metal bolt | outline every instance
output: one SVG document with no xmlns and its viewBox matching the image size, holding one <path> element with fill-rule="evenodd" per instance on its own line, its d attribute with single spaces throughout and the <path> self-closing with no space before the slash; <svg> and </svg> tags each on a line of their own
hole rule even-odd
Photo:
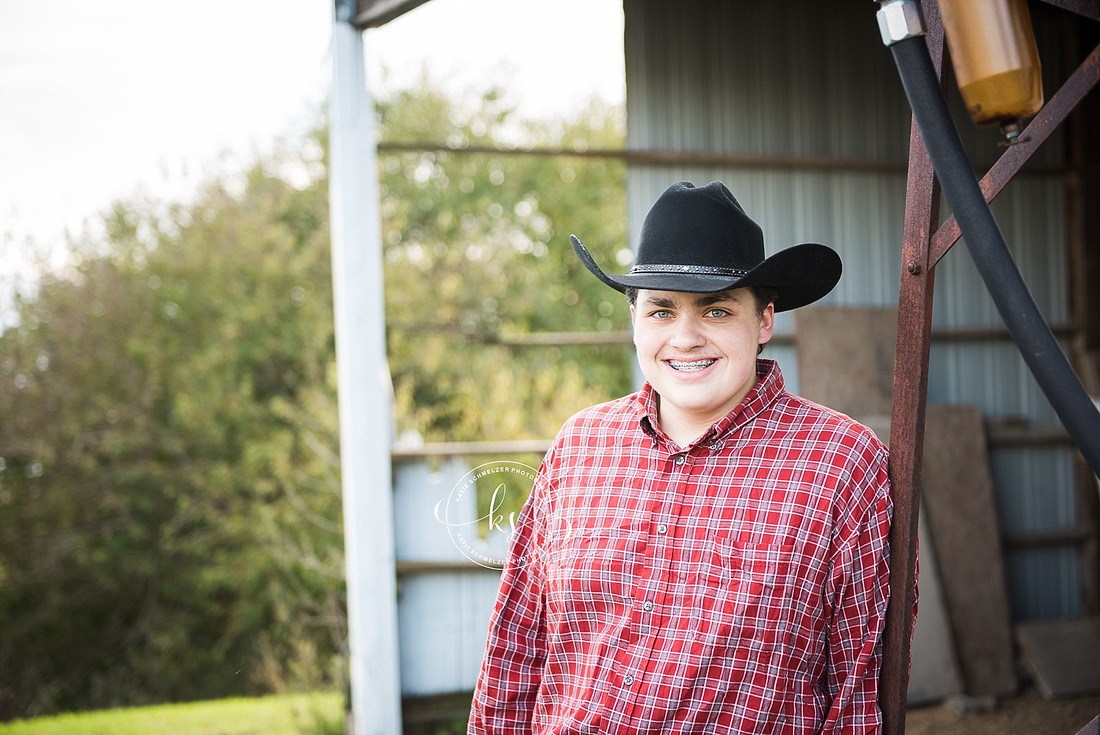
<svg viewBox="0 0 1100 735">
<path fill-rule="evenodd" d="M 919 5 L 912 0 L 889 0 L 882 4 L 876 15 L 884 45 L 889 46 L 906 39 L 924 34 L 923 19 Z"/>
<path fill-rule="evenodd" d="M 919 275 L 922 270 L 921 266 L 915 262 L 910 262 L 907 266 L 908 272 L 913 275 Z"/>
</svg>

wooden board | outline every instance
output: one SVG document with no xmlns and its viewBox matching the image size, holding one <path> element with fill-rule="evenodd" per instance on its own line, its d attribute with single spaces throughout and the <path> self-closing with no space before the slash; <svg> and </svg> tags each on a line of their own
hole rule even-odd
<svg viewBox="0 0 1100 735">
<path fill-rule="evenodd" d="M 867 308 L 815 306 L 794 311 L 801 395 L 850 416 L 887 416 L 891 414 L 895 346 L 897 338 L 897 308 Z"/>
<path fill-rule="evenodd" d="M 973 695 L 1003 695 L 1015 692 L 1017 685 L 1014 667 L 1012 633 L 998 523 L 982 418 L 979 408 L 974 406 L 927 406 L 922 494 L 939 561 L 944 590 L 967 692 Z"/>
<path fill-rule="evenodd" d="M 910 679 L 907 694 L 907 705 L 914 705 L 939 701 L 964 691 L 964 685 L 955 650 L 951 625 L 943 597 L 941 579 L 933 542 L 924 512 L 919 516 L 919 608 L 912 639 Z"/>
<path fill-rule="evenodd" d="M 1020 623 L 1016 627 L 1016 636 L 1025 661 L 1039 691 L 1047 698 L 1085 694 L 1100 692 L 1100 617 Z"/>
</svg>

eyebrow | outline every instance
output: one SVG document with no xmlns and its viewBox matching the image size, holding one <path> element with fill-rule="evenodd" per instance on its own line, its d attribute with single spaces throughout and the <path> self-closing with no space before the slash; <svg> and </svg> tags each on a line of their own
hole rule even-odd
<svg viewBox="0 0 1100 735">
<path fill-rule="evenodd" d="M 696 307 L 704 307 L 716 304 L 726 303 L 741 304 L 741 299 L 729 293 L 723 292 L 719 292 L 714 294 L 708 294 L 700 296 L 694 302 Z"/>
<path fill-rule="evenodd" d="M 694 300 L 693 305 L 697 308 L 704 308 L 711 305 L 723 303 L 740 304 L 740 299 L 733 295 L 726 292 L 719 292 L 714 294 L 704 294 L 700 295 Z M 645 300 L 647 303 L 657 307 L 666 308 L 675 308 L 677 305 L 674 300 L 664 296 L 648 296 Z"/>
</svg>

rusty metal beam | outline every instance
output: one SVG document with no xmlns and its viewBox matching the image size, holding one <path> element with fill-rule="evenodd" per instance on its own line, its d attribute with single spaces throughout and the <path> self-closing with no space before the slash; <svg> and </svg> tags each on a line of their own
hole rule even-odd
<svg viewBox="0 0 1100 735">
<path fill-rule="evenodd" d="M 668 166 L 719 166 L 797 170 L 905 172 L 907 163 L 904 159 L 887 159 L 805 156 L 711 152 L 613 149 L 597 149 L 575 150 L 559 148 L 463 146 L 453 146 L 432 142 L 380 142 L 377 149 L 381 152 L 404 152 L 415 153 L 428 152 L 456 155 L 524 156 L 558 158 L 603 159 L 616 160 L 635 165 Z M 1056 174 L 1064 172 L 1064 168 L 1046 170 L 1041 173 Z"/>
<path fill-rule="evenodd" d="M 559 148 L 513 146 L 509 147 L 449 145 L 433 141 L 391 142 L 382 141 L 377 145 L 379 153 L 426 153 L 453 155 L 529 156 L 531 157 L 617 160 L 633 165 L 656 166 L 715 166 L 803 171 L 807 170 L 869 172 L 905 172 L 908 168 L 908 159 L 884 159 L 841 157 L 830 157 L 685 151 L 611 149 L 588 149 L 581 151 Z M 1072 170 L 1066 165 L 1031 166 L 1023 175 L 1033 176 L 1061 176 Z"/>
<path fill-rule="evenodd" d="M 1018 143 L 1011 145 L 979 183 L 986 202 L 992 202 L 1038 148 L 1094 87 L 1100 79 L 1100 46 L 1098 46 L 1066 81 L 1041 110 L 1022 133 Z M 931 244 L 930 262 L 933 267 L 958 240 L 961 234 L 956 218 L 952 214 L 936 231 Z"/>
<path fill-rule="evenodd" d="M 924 142 L 914 118 L 911 127 L 909 170 L 907 184 L 892 413 L 889 472 L 894 500 L 894 512 L 890 535 L 891 555 L 890 598 L 884 634 L 879 696 L 885 735 L 903 735 L 905 727 L 906 697 L 908 688 L 917 558 L 918 520 L 935 269 L 929 259 L 929 242 L 939 216 L 940 189 Z M 926 40 L 937 74 L 943 79 L 944 41 L 942 24 L 936 0 L 922 2 L 926 26 Z"/>
<path fill-rule="evenodd" d="M 1067 10 L 1092 20 L 1100 22 L 1100 3 L 1096 0 L 1043 0 L 1047 4 Z"/>
</svg>

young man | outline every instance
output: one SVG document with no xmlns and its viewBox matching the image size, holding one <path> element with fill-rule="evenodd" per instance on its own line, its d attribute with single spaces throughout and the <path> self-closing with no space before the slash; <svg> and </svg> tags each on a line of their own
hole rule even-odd
<svg viewBox="0 0 1100 735">
<path fill-rule="evenodd" d="M 703 187 L 677 183 L 663 193 L 645 219 L 634 266 L 626 276 L 605 275 L 576 237 L 572 246 L 593 275 L 630 298 L 635 345 L 646 384 L 639 393 L 581 411 L 565 424 L 547 455 L 518 522 L 492 621 L 487 651 L 472 705 L 469 733 L 862 733 L 880 730 L 877 690 L 888 588 L 888 533 L 892 510 L 885 449 L 868 428 L 786 392 L 778 365 L 756 355 L 772 335 L 774 313 L 811 303 L 828 293 L 841 277 L 837 253 L 819 244 L 798 245 L 765 259 L 762 233 L 722 183 Z"/>
</svg>

